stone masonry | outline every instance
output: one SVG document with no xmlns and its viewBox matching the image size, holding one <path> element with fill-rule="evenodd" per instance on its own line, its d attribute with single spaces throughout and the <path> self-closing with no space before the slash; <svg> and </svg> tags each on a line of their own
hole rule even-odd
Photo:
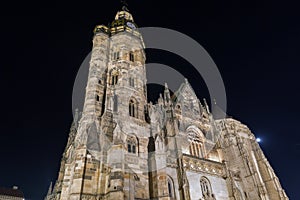
<svg viewBox="0 0 300 200">
<path fill-rule="evenodd" d="M 211 113 L 206 101 L 200 102 L 188 81 L 184 82 L 175 94 L 171 96 L 167 84 L 163 94 L 161 94 L 156 104 L 148 103 L 147 98 L 145 56 L 143 39 L 139 32 L 131 14 L 124 10 L 117 13 L 115 19 L 108 27 L 103 25 L 97 26 L 94 31 L 93 46 L 83 111 L 76 111 L 74 121 L 71 127 L 68 142 L 62 157 L 61 165 L 55 185 L 50 187 L 45 200 L 133 200 L 137 199 L 174 200 L 282 200 L 288 199 L 278 179 L 256 140 L 254 135 L 247 126 L 232 118 L 216 119 Z"/>
</svg>

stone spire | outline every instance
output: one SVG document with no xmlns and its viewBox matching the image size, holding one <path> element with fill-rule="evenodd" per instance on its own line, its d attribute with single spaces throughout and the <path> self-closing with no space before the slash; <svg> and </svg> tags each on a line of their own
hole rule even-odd
<svg viewBox="0 0 300 200">
<path fill-rule="evenodd" d="M 52 181 L 51 181 L 48 191 L 47 195 L 50 195 L 52 192 Z"/>
<path fill-rule="evenodd" d="M 167 83 L 165 83 L 164 95 L 164 99 L 167 105 L 168 103 L 169 105 L 170 99 L 171 101 L 170 93 Z"/>
</svg>

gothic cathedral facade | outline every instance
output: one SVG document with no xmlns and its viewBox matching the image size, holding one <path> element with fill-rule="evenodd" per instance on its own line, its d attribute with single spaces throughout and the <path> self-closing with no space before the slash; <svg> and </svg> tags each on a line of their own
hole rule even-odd
<svg viewBox="0 0 300 200">
<path fill-rule="evenodd" d="M 97 26 L 94 31 L 93 46 L 89 69 L 84 106 L 82 113 L 76 112 L 69 136 L 68 142 L 62 157 L 58 178 L 52 189 L 52 184 L 44 200 L 133 200 L 137 199 L 174 200 L 284 200 L 288 199 L 277 177 L 258 144 L 254 135 L 247 126 L 232 118 L 215 119 L 205 101 L 200 103 L 187 79 L 181 86 L 175 94 L 171 96 L 167 84 L 163 93 L 159 98 L 156 104 L 148 103 L 146 85 L 145 49 L 142 37 L 136 28 L 132 15 L 128 11 L 124 10 L 117 13 L 115 20 L 108 26 Z"/>
</svg>

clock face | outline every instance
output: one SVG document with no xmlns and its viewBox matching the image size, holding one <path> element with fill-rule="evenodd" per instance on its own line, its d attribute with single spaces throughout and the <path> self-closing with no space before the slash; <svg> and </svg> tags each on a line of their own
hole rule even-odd
<svg viewBox="0 0 300 200">
<path fill-rule="evenodd" d="M 127 22 L 127 26 L 133 29 L 137 28 L 136 27 L 133 23 L 129 22 Z"/>
</svg>

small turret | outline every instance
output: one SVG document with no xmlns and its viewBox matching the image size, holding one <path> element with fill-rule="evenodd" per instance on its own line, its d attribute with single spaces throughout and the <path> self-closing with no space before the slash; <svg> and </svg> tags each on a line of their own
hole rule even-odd
<svg viewBox="0 0 300 200">
<path fill-rule="evenodd" d="M 93 30 L 94 34 L 100 33 L 101 32 L 102 33 L 109 34 L 110 32 L 109 28 L 107 26 L 103 25 L 97 25 L 94 30 L 94 32 Z"/>
</svg>

